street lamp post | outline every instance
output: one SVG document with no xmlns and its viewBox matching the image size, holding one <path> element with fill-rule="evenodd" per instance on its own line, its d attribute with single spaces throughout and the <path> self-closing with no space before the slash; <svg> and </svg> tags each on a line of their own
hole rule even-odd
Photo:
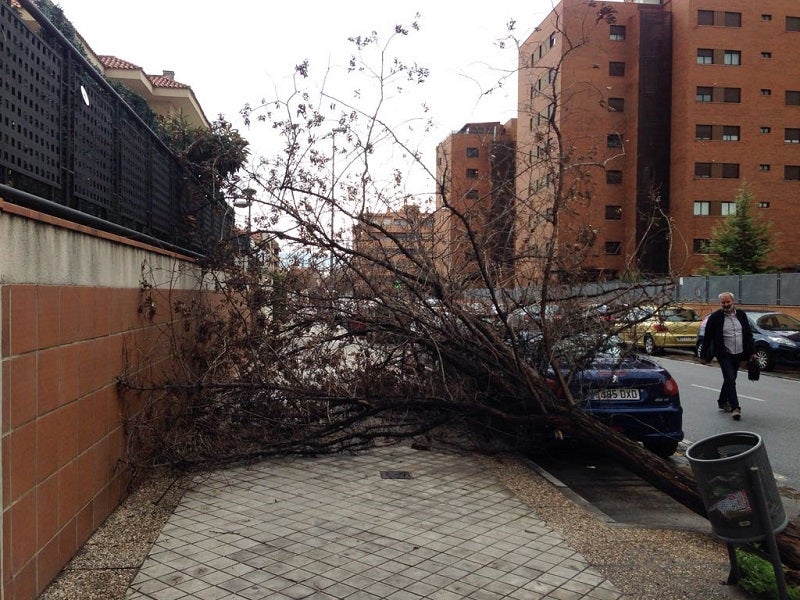
<svg viewBox="0 0 800 600">
<path fill-rule="evenodd" d="M 255 192 L 255 190 L 249 188 L 242 191 L 243 195 L 234 199 L 233 206 L 237 208 L 248 208 L 247 221 L 247 233 L 250 234 L 252 230 L 251 227 L 251 219 L 253 199 Z"/>
</svg>

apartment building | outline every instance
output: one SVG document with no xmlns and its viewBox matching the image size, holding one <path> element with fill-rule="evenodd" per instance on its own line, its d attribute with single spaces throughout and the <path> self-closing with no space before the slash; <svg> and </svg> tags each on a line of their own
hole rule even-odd
<svg viewBox="0 0 800 600">
<path fill-rule="evenodd" d="M 496 122 L 468 123 L 450 135 L 437 146 L 436 153 L 437 180 L 440 186 L 437 191 L 435 219 L 436 223 L 438 267 L 457 277 L 471 278 L 476 276 L 478 257 L 489 267 L 498 280 L 507 279 L 513 267 L 512 261 L 515 212 L 514 189 L 516 162 L 516 118 L 503 124 Z M 475 237 L 466 236 L 467 221 Z"/>
<path fill-rule="evenodd" d="M 591 3 L 586 0 L 562 0 L 523 43 L 520 54 L 517 144 L 517 197 L 516 248 L 518 256 L 538 256 L 549 241 L 559 246 L 566 262 L 577 257 L 586 276 L 618 276 L 625 272 L 692 274 L 704 266 L 707 243 L 715 227 L 735 209 L 734 199 L 744 183 L 758 200 L 752 214 L 771 223 L 777 245 L 769 261 L 775 268 L 795 268 L 800 242 L 793 233 L 800 208 L 800 64 L 794 59 L 800 46 L 800 5 L 794 0 L 677 0 Z"/>
<path fill-rule="evenodd" d="M 355 266 L 373 286 L 386 288 L 402 285 L 399 273 L 425 280 L 433 264 L 434 217 L 414 205 L 407 205 L 395 211 L 364 213 L 353 228 L 353 245 Z"/>
</svg>

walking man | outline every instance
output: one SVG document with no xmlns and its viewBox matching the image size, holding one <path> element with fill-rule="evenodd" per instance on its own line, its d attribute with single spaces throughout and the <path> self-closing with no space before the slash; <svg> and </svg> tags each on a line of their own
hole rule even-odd
<svg viewBox="0 0 800 600">
<path fill-rule="evenodd" d="M 722 371 L 723 383 L 719 393 L 718 404 L 720 409 L 731 413 L 734 420 L 741 420 L 741 411 L 736 388 L 736 378 L 741 362 L 752 357 L 754 353 L 753 333 L 746 313 L 734 306 L 735 299 L 733 292 L 724 292 L 719 295 L 721 308 L 715 311 L 708 317 L 700 353 L 700 362 L 706 366 L 716 357 Z"/>
</svg>

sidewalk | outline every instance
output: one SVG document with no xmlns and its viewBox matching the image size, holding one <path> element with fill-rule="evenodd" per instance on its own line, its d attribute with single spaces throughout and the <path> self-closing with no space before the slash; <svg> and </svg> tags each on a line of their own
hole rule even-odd
<svg viewBox="0 0 800 600">
<path fill-rule="evenodd" d="M 168 521 L 128 590 L 127 600 L 300 599 L 397 600 L 518 599 L 588 599 L 606 600 L 626 598 L 509 488 L 501 483 L 486 464 L 472 456 L 415 450 L 404 446 L 391 446 L 360 455 L 266 460 L 256 465 L 215 472 L 189 489 Z"/>
</svg>

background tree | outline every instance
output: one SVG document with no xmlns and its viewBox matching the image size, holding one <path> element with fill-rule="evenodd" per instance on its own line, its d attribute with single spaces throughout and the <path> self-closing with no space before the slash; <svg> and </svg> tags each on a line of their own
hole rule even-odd
<svg viewBox="0 0 800 600">
<path fill-rule="evenodd" d="M 732 275 L 760 273 L 765 271 L 764 265 L 773 248 L 773 242 L 769 223 L 760 220 L 750 212 L 755 198 L 744 183 L 739 190 L 735 199 L 735 213 L 726 217 L 719 226 L 715 228 L 707 248 L 708 273 L 716 275 Z"/>
</svg>

